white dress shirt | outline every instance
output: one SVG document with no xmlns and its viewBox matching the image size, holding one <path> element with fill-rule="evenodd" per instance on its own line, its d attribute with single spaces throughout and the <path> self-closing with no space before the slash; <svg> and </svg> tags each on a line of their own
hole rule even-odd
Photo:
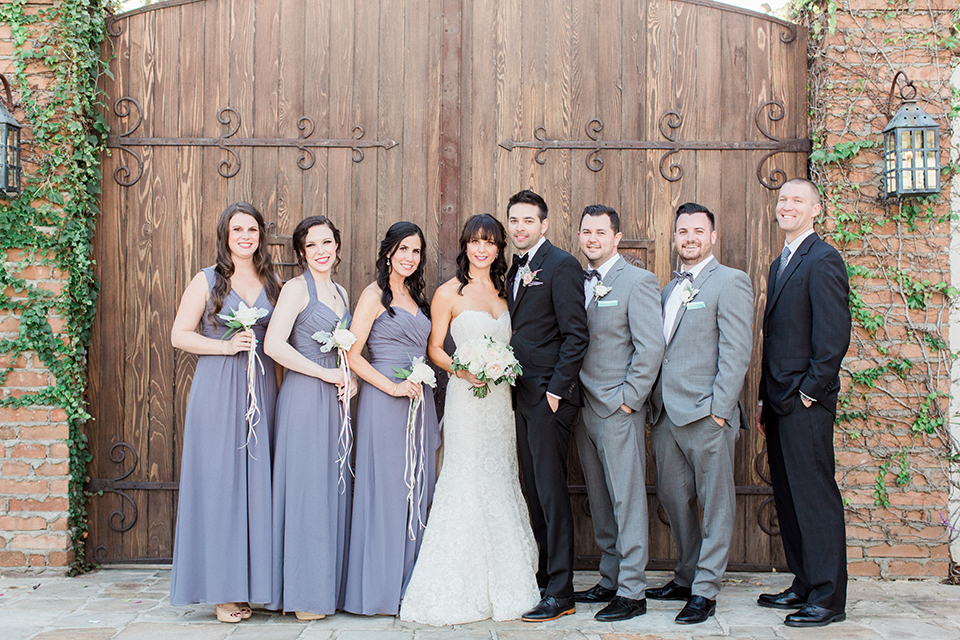
<svg viewBox="0 0 960 640">
<path fill-rule="evenodd" d="M 584 283 L 585 301 L 585 306 L 588 307 L 594 298 L 593 288 L 598 281 L 596 277 L 586 278 Z M 604 279 L 616 261 L 620 256 L 616 251 L 611 257 L 596 269 L 600 275 L 600 282 Z"/>
<path fill-rule="evenodd" d="M 521 258 L 525 255 L 529 256 L 526 265 L 529 266 L 538 249 L 542 246 L 546 239 L 545 236 L 541 236 L 540 240 L 530 249 L 525 254 L 519 254 Z M 513 295 L 515 301 L 519 290 L 519 288 L 521 279 L 515 275 L 513 285 Z"/>
<path fill-rule="evenodd" d="M 674 327 L 679 311 L 681 304 L 681 290 L 685 287 L 679 282 L 673 289 L 664 306 L 663 313 L 663 332 L 665 343 L 669 343 L 669 339 Z M 691 267 L 681 266 L 680 273 L 689 272 L 693 276 L 691 284 L 708 264 L 716 258 L 711 254 L 708 258 Z"/>
</svg>

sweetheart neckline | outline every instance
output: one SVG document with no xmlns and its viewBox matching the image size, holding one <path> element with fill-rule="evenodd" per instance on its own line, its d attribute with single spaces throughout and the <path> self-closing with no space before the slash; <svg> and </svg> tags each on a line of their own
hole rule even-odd
<svg viewBox="0 0 960 640">
<path fill-rule="evenodd" d="M 495 317 L 489 312 L 484 310 L 470 309 L 465 309 L 452 320 L 455 320 L 463 315 L 464 313 L 471 312 L 483 314 L 489 317 L 495 321 L 499 321 L 505 314 L 509 314 L 509 308 L 502 311 L 500 315 Z"/>
</svg>

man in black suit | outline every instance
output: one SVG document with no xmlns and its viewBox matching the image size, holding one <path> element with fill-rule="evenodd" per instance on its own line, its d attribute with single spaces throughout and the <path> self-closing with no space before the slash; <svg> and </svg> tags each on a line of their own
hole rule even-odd
<svg viewBox="0 0 960 640">
<path fill-rule="evenodd" d="M 579 373 L 588 343 L 587 317 L 583 302 L 584 278 L 580 263 L 568 253 L 552 245 L 544 236 L 548 227 L 547 206 L 542 197 L 525 189 L 510 198 L 507 208 L 509 234 L 518 252 L 507 275 L 508 300 L 513 330 L 511 345 L 523 369 L 514 389 L 519 459 L 534 533 L 540 550 L 537 579 L 543 594 L 541 602 L 521 618 L 529 623 L 553 620 L 576 611 L 573 597 L 573 520 L 567 484 L 566 466 L 569 440 L 580 402 Z"/>
<path fill-rule="evenodd" d="M 844 620 L 847 576 L 844 511 L 835 476 L 833 427 L 840 384 L 838 373 L 850 342 L 851 320 L 848 304 L 848 282 L 845 264 L 837 251 L 819 238 L 812 228 L 821 208 L 817 185 L 798 177 L 782 185 L 776 209 L 777 221 L 785 233 L 785 246 L 780 258 L 771 264 L 763 326 L 762 374 L 759 391 L 758 428 L 766 435 L 769 464 L 780 531 L 788 566 L 796 576 L 790 588 L 778 594 L 761 594 L 758 599 L 760 606 L 800 610 L 785 617 L 786 626 L 817 627 Z"/>
</svg>

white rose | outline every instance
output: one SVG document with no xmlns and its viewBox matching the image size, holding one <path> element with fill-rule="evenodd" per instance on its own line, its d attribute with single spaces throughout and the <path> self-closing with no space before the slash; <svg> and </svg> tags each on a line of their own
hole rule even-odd
<svg viewBox="0 0 960 640">
<path fill-rule="evenodd" d="M 267 315 L 268 311 L 266 309 L 262 309 L 255 307 L 248 307 L 245 303 L 241 301 L 237 310 L 232 315 L 228 314 L 219 314 L 220 317 L 228 321 L 233 320 L 238 322 L 248 329 L 254 325 L 261 318 Z"/>
<path fill-rule="evenodd" d="M 413 361 L 411 374 L 407 379 L 416 384 L 426 384 L 432 387 L 436 387 L 436 380 L 434 371 L 429 365 L 425 363 L 422 357 Z"/>
<path fill-rule="evenodd" d="M 475 359 L 476 351 L 475 344 L 471 341 L 464 344 L 457 348 L 455 354 L 459 362 L 463 365 L 467 366 Z"/>
<path fill-rule="evenodd" d="M 497 361 L 493 361 L 487 365 L 486 369 L 488 378 L 492 380 L 497 380 L 501 378 L 505 373 L 505 368 L 501 362 Z"/>
<path fill-rule="evenodd" d="M 350 331 L 346 329 L 337 329 L 332 332 L 334 342 L 339 349 L 349 350 L 357 340 L 356 336 Z"/>
<path fill-rule="evenodd" d="M 469 372 L 475 376 L 477 376 L 484 371 L 484 366 L 482 362 L 477 361 L 473 361 L 469 363 L 468 368 Z"/>
</svg>

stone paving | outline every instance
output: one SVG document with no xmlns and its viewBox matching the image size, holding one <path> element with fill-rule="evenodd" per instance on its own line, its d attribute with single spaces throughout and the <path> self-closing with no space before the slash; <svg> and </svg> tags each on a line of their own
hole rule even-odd
<svg viewBox="0 0 960 640">
<path fill-rule="evenodd" d="M 857 578 L 849 584 L 848 621 L 819 629 L 792 629 L 781 624 L 785 612 L 757 607 L 755 600 L 760 592 L 778 592 L 790 584 L 789 574 L 729 574 L 719 599 L 717 615 L 704 624 L 683 627 L 672 622 L 681 603 L 648 601 L 648 614 L 623 623 L 599 623 L 592 618 L 601 605 L 578 605 L 578 614 L 540 625 L 517 622 L 495 623 L 491 621 L 439 628 L 404 623 L 391 616 L 364 617 L 341 613 L 316 622 L 300 623 L 293 617 L 255 610 L 252 618 L 235 625 L 216 622 L 211 604 L 172 608 L 168 603 L 169 568 L 111 568 L 74 578 L 43 574 L 12 574 L 0 576 L 0 640 L 107 640 L 148 640 L 170 638 L 181 640 L 446 640 L 462 639 L 471 640 L 660 640 L 721 638 L 802 640 L 809 639 L 960 640 L 960 588 L 935 581 L 885 581 Z M 586 588 L 596 583 L 597 573 L 577 573 L 576 588 Z M 650 583 L 656 587 L 666 581 L 668 573 L 650 572 Z"/>
</svg>

